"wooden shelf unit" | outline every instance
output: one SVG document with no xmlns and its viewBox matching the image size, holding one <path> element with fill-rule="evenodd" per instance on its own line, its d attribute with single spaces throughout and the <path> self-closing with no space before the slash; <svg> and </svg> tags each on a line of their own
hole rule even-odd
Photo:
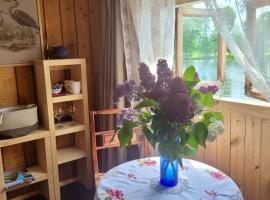
<svg viewBox="0 0 270 200">
<path fill-rule="evenodd" d="M 89 189 L 93 187 L 93 179 L 91 175 L 90 143 L 88 98 L 86 71 L 86 63 L 85 59 L 65 59 L 61 60 L 40 60 L 35 63 L 35 68 L 37 88 L 37 93 L 39 108 L 40 118 L 50 132 L 50 136 L 52 160 L 54 180 L 55 198 L 57 200 L 61 200 L 60 187 L 66 185 L 75 181 L 79 181 Z M 54 106 L 65 104 L 71 102 L 72 102 L 76 109 L 75 114 L 76 123 L 74 126 L 70 126 L 70 122 L 61 123 L 62 128 L 56 128 L 54 120 Z M 68 94 L 64 96 L 52 97 L 51 83 L 57 81 L 63 81 L 65 80 L 75 80 L 81 82 L 81 93 L 77 95 Z M 73 160 L 77 170 L 76 177 L 65 180 L 60 180 L 59 174 L 60 170 L 59 166 L 66 163 L 69 164 L 69 163 L 73 164 Z M 58 148 L 57 143 L 62 140 L 62 137 L 69 137 L 72 133 L 74 136 L 74 145 L 62 148 Z M 67 73 L 69 77 L 65 77 Z"/>
<path fill-rule="evenodd" d="M 44 197 L 48 199 L 55 199 L 53 184 L 54 179 L 53 178 L 52 163 L 51 150 L 50 135 L 49 131 L 43 128 L 38 129 L 29 134 L 21 137 L 10 139 L 0 140 L 0 199 L 3 200 L 11 199 L 16 200 L 22 200 L 30 197 L 39 193 L 43 194 Z M 6 189 L 4 179 L 4 166 L 3 162 L 2 153 L 3 148 L 9 147 L 15 145 L 30 142 L 34 140 L 36 144 L 37 156 L 37 160 L 38 164 L 30 167 L 26 168 L 33 176 L 36 179 L 30 183 L 23 184 L 11 189 Z M 16 192 L 16 191 L 34 184 L 40 184 L 40 189 L 34 192 L 30 192 L 22 194 L 18 193 L 15 198 L 8 198 L 8 193 L 12 192 Z"/>
<path fill-rule="evenodd" d="M 57 150 L 58 165 L 73 161 L 82 159 L 87 157 L 87 153 L 84 151 L 76 147 L 67 147 L 69 148 L 65 148 Z"/>
<path fill-rule="evenodd" d="M 70 125 L 70 122 L 64 122 L 66 123 L 62 123 L 60 124 L 64 127 L 59 129 L 56 128 L 55 130 L 55 134 L 56 136 L 60 136 L 69 134 L 78 132 L 85 131 L 85 125 L 79 123 L 75 123 L 75 125 Z"/>
</svg>

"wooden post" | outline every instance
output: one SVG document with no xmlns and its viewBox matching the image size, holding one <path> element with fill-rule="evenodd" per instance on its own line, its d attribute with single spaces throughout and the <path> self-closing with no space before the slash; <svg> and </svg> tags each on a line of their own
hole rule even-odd
<svg viewBox="0 0 270 200">
<path fill-rule="evenodd" d="M 177 11 L 177 47 L 176 54 L 177 52 L 176 60 L 176 64 L 175 75 L 180 77 L 182 76 L 183 64 L 183 10 L 180 8 L 178 8 Z"/>
<path fill-rule="evenodd" d="M 5 189 L 4 173 L 3 163 L 2 154 L 2 148 L 0 148 L 0 199 L 3 200 L 7 200 Z"/>
</svg>

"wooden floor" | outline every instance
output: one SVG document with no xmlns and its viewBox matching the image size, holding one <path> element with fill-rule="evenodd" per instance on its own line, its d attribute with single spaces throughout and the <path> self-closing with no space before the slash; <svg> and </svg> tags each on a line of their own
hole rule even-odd
<svg viewBox="0 0 270 200">
<path fill-rule="evenodd" d="M 66 186 L 61 189 L 61 194 L 62 200 L 75 200 L 73 199 L 80 200 L 93 200 L 94 198 L 94 191 L 90 191 L 85 188 L 84 186 L 79 183 L 75 183 Z M 27 200 L 47 200 L 43 197 L 41 196 L 37 196 L 29 199 Z"/>
</svg>

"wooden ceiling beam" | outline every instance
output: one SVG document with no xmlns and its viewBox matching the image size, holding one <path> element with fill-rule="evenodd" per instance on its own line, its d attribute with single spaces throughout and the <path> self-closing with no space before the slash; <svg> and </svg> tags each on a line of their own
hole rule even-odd
<svg viewBox="0 0 270 200">
<path fill-rule="evenodd" d="M 176 0 L 176 4 L 178 5 L 179 4 L 185 4 L 195 2 L 199 0 Z"/>
<path fill-rule="evenodd" d="M 250 9 L 254 8 L 252 9 L 257 9 L 265 6 L 270 5 L 270 1 L 268 0 L 251 0 L 249 1 L 248 2 L 248 8 Z"/>
</svg>

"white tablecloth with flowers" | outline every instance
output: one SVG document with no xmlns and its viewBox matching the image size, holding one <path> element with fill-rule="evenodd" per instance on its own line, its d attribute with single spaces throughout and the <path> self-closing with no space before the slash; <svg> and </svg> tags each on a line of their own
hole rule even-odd
<svg viewBox="0 0 270 200">
<path fill-rule="evenodd" d="M 243 200 L 242 194 L 236 184 L 232 180 L 232 179 L 220 171 L 207 165 L 193 160 L 183 159 L 184 168 L 179 170 L 179 181 L 177 186 L 170 188 L 164 188 L 159 185 L 159 157 L 153 158 L 146 158 L 125 163 L 112 169 L 102 177 L 97 190 L 97 199 L 104 200 L 166 200 L 211 200 Z"/>
</svg>

